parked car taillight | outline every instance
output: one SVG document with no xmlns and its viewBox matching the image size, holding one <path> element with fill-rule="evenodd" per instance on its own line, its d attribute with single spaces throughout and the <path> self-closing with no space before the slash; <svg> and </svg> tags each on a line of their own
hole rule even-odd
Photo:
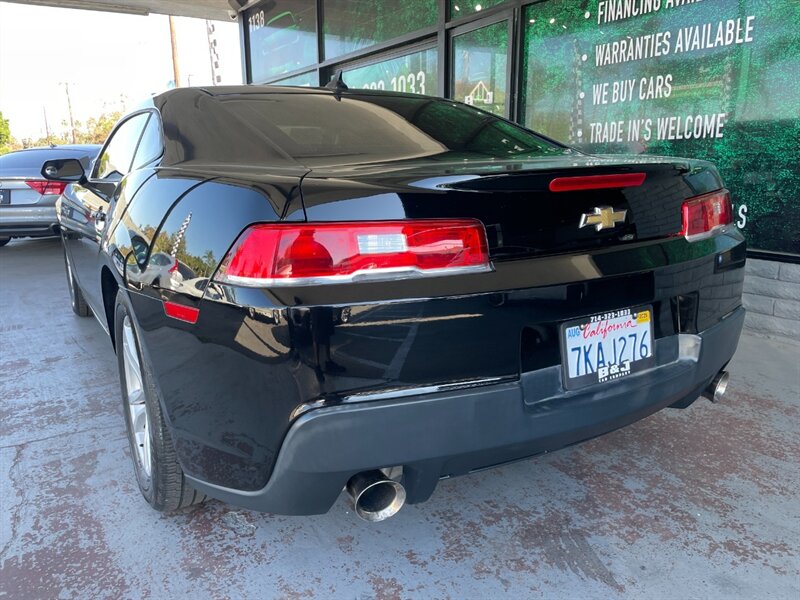
<svg viewBox="0 0 800 600">
<path fill-rule="evenodd" d="M 26 180 L 25 182 L 28 186 L 42 195 L 60 195 L 63 193 L 67 183 L 61 182 L 42 180 Z"/>
<path fill-rule="evenodd" d="M 380 279 L 385 280 L 491 271 L 486 233 L 481 221 L 469 219 L 453 220 L 423 220 L 368 222 L 287 224 L 263 224 L 251 226 L 239 238 L 223 262 L 216 277 L 219 281 L 248 286 L 306 285 Z"/>
<path fill-rule="evenodd" d="M 690 241 L 695 241 L 713 236 L 720 230 L 733 222 L 732 205 L 729 190 L 724 189 L 693 198 L 684 202 L 682 206 L 682 214 L 683 224 L 680 233 Z"/>
</svg>

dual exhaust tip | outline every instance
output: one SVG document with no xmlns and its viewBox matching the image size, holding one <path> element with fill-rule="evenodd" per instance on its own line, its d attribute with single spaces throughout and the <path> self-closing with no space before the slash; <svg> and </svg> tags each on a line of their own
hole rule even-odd
<svg viewBox="0 0 800 600">
<path fill-rule="evenodd" d="M 372 470 L 359 473 L 352 477 L 346 485 L 346 489 L 353 501 L 356 514 L 361 518 L 369 522 L 379 522 L 395 515 L 405 504 L 406 492 L 402 484 L 389 478 L 382 470 Z"/>
<path fill-rule="evenodd" d="M 376 469 L 355 474 L 347 483 L 346 490 L 352 499 L 356 514 L 362 519 L 369 522 L 380 522 L 393 516 L 404 506 L 406 499 L 406 491 L 402 484 L 388 477 L 383 470 Z M 727 371 L 722 370 L 714 378 L 701 395 L 713 402 L 720 402 L 727 391 L 730 375 Z M 394 472 L 397 468 L 386 470 L 390 473 Z"/>
</svg>

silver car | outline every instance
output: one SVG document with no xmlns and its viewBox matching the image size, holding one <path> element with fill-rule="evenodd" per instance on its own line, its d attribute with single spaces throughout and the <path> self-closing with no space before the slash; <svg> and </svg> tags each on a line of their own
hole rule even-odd
<svg viewBox="0 0 800 600">
<path fill-rule="evenodd" d="M 43 163 L 48 160 L 72 158 L 80 160 L 87 170 L 99 151 L 100 145 L 64 145 L 58 146 L 26 149 L 0 156 L 0 246 L 5 246 L 13 237 L 39 237 L 52 235 L 58 232 L 58 222 L 55 205 L 58 198 L 63 192 L 65 184 L 45 180 L 41 173 Z"/>
</svg>

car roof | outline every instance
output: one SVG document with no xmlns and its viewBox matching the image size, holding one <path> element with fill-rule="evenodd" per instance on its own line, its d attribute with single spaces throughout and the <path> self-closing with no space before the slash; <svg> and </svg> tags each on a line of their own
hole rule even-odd
<svg viewBox="0 0 800 600">
<path fill-rule="evenodd" d="M 333 89 L 325 87 L 262 85 L 248 84 L 244 85 L 232 85 L 208 87 L 192 87 L 176 88 L 154 96 L 152 100 L 157 105 L 170 97 L 184 95 L 190 95 L 195 96 L 199 93 L 214 97 L 218 97 L 238 95 L 290 94 L 365 95 L 376 95 L 420 98 L 420 94 L 378 90 L 371 90 L 358 88 L 342 89 Z M 438 100 L 444 100 L 439 97 L 429 96 Z"/>
<path fill-rule="evenodd" d="M 83 150 L 90 151 L 99 149 L 102 146 L 98 144 L 64 144 L 62 145 L 40 146 L 22 149 L 14 151 L 12 153 L 47 150 Z"/>
</svg>

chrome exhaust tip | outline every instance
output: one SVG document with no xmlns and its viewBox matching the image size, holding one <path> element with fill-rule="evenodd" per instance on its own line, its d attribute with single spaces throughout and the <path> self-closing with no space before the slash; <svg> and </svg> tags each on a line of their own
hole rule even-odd
<svg viewBox="0 0 800 600">
<path fill-rule="evenodd" d="M 370 522 L 380 522 L 396 514 L 404 505 L 406 498 L 405 488 L 399 483 L 390 479 L 381 470 L 373 470 L 356 474 L 347 483 L 346 490 L 353 500 L 355 513 L 361 518 Z"/>
<path fill-rule="evenodd" d="M 718 373 L 703 393 L 703 396 L 714 403 L 721 401 L 726 392 L 730 376 L 729 372 L 723 370 Z"/>
</svg>

